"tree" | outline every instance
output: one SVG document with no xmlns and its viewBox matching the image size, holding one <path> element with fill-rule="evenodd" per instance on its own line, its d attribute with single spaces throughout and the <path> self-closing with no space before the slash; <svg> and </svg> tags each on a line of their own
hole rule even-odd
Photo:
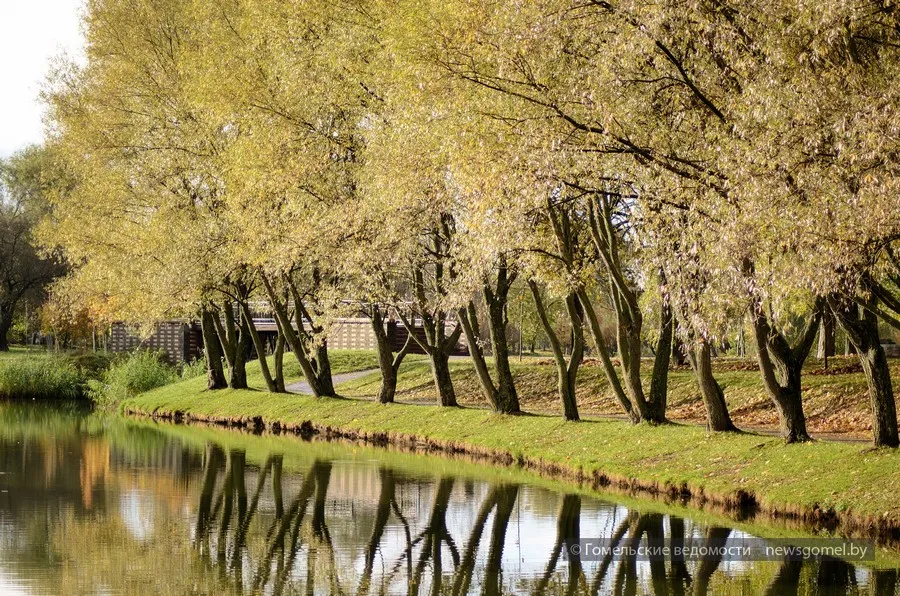
<svg viewBox="0 0 900 596">
<path fill-rule="evenodd" d="M 0 162 L 0 351 L 9 351 L 8 333 L 20 308 L 26 301 L 38 304 L 46 297 L 45 290 L 53 280 L 65 273 L 65 262 L 55 250 L 46 254 L 35 240 L 34 231 L 39 221 L 48 214 L 50 207 L 47 194 L 52 186 L 62 186 L 65 182 L 51 150 L 32 146 Z"/>
</svg>

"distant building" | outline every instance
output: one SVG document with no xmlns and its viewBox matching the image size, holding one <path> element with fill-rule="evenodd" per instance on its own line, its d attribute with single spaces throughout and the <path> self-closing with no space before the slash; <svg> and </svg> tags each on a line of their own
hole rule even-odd
<svg viewBox="0 0 900 596">
<path fill-rule="evenodd" d="M 143 340 L 122 323 L 112 325 L 110 348 L 112 352 L 124 352 L 139 349 L 159 350 L 165 353 L 166 360 L 174 364 L 191 361 L 201 357 L 203 345 L 202 333 L 198 322 L 166 321 L 157 324 L 157 328 L 149 338 Z M 328 348 L 354 350 L 376 350 L 377 345 L 370 319 L 346 317 L 336 320 L 328 335 Z M 254 325 L 271 352 L 277 333 L 277 327 L 274 318 L 259 317 L 254 319 Z M 404 326 L 390 319 L 386 324 L 386 333 L 394 351 L 401 350 L 408 337 L 408 332 Z M 462 336 L 454 351 L 453 355 L 468 355 L 468 348 Z M 424 342 L 425 330 L 418 323 L 414 328 L 415 334 Z M 420 354 L 425 353 L 414 340 L 410 352 Z M 452 331 L 454 323 L 449 323 L 447 334 Z"/>
<path fill-rule="evenodd" d="M 199 323 L 179 321 L 164 321 L 157 324 L 155 331 L 150 337 L 143 339 L 133 332 L 123 323 L 117 323 L 112 326 L 109 345 L 109 349 L 114 352 L 125 352 L 140 349 L 146 349 L 163 352 L 166 360 L 172 364 L 178 364 L 184 362 L 190 362 L 200 357 L 202 353 L 203 342 L 201 329 Z"/>
</svg>

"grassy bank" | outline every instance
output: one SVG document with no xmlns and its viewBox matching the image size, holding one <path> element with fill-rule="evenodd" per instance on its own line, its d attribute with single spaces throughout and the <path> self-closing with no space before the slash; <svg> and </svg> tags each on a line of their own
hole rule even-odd
<svg viewBox="0 0 900 596">
<path fill-rule="evenodd" d="M 817 433 L 839 433 L 868 438 L 871 430 L 870 408 L 866 382 L 855 357 L 831 358 L 827 371 L 821 362 L 811 359 L 804 368 L 804 406 L 810 430 Z M 777 427 L 779 417 L 763 385 L 754 360 L 714 359 L 714 373 L 724 390 L 729 409 L 736 424 L 745 427 Z M 523 408 L 529 412 L 556 413 L 561 411 L 557 390 L 556 370 L 549 359 L 524 358 L 521 362 L 514 359 L 512 367 Z M 620 415 L 622 410 L 610 391 L 601 367 L 597 362 L 590 361 L 579 370 L 577 395 L 580 412 L 589 415 Z M 674 420 L 688 422 L 705 422 L 705 412 L 692 371 L 686 367 L 672 369 L 669 374 L 669 417 Z M 433 404 L 436 400 L 431 371 L 426 361 L 403 363 L 398 382 L 397 401 Z M 454 384 L 461 405 L 472 406 L 485 404 L 474 368 L 468 360 L 450 362 Z M 341 394 L 350 397 L 367 397 L 375 394 L 380 382 L 380 374 L 376 373 L 342 384 L 338 388 Z M 893 378 L 900 382 L 900 360 L 894 359 L 891 363 Z M 651 377 L 650 364 L 647 360 L 644 378 L 647 383 Z"/>
<path fill-rule="evenodd" d="M 87 398 L 100 405 L 113 404 L 141 392 L 171 383 L 181 378 L 188 378 L 184 387 L 191 391 L 202 390 L 206 383 L 204 363 L 174 367 L 160 360 L 159 354 L 145 351 L 122 354 L 91 352 L 54 353 L 45 351 L 15 348 L 8 352 L 0 352 L 0 399 L 13 400 L 69 400 Z M 375 351 L 343 350 L 330 350 L 332 373 L 337 374 L 378 367 Z M 284 373 L 287 384 L 299 381 L 303 378 L 299 364 L 289 353 L 284 360 Z M 248 383 L 252 386 L 265 387 L 258 362 L 247 363 Z M 413 355 L 411 362 L 422 357 Z M 270 356 L 270 367 L 275 366 Z"/>
<path fill-rule="evenodd" d="M 17 349 L 0 354 L 0 398 L 15 400 L 32 400 L 81 399 L 86 395 L 86 363 L 77 357 L 65 355 L 61 356 L 42 352 L 22 350 Z"/>
<path fill-rule="evenodd" d="M 856 534 L 876 533 L 897 538 L 900 534 L 900 476 L 897 472 L 900 456 L 896 451 L 868 449 L 858 444 L 827 442 L 788 446 L 776 438 L 752 434 L 710 436 L 701 428 L 691 425 L 635 426 L 619 421 L 590 419 L 580 423 L 567 423 L 556 415 L 501 416 L 479 408 L 444 409 L 433 406 L 405 404 L 382 405 L 358 399 L 318 399 L 295 395 L 269 395 L 256 390 L 207 392 L 196 380 L 169 385 L 125 401 L 122 408 L 129 413 L 254 425 L 278 426 L 287 429 L 311 428 L 327 434 L 408 444 L 413 442 L 444 450 L 458 451 L 537 469 L 554 476 L 587 480 L 598 485 L 686 495 L 698 502 L 713 502 L 730 508 L 743 503 L 773 516 L 798 518 Z"/>
</svg>

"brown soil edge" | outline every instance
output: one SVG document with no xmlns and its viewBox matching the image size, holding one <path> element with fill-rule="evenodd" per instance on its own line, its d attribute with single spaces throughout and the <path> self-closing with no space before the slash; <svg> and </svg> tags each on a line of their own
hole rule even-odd
<svg viewBox="0 0 900 596">
<path fill-rule="evenodd" d="M 723 494 L 708 491 L 685 482 L 679 484 L 642 481 L 638 478 L 609 475 L 600 470 L 586 471 L 539 458 L 516 456 L 506 451 L 488 448 L 457 441 L 448 441 L 400 433 L 369 431 L 333 427 L 308 420 L 297 422 L 267 421 L 261 416 L 234 417 L 189 413 L 176 410 L 147 412 L 126 406 L 122 411 L 124 415 L 180 424 L 189 423 L 250 431 L 256 434 L 267 432 L 274 434 L 288 433 L 310 438 L 356 442 L 379 447 L 392 447 L 406 452 L 438 454 L 496 466 L 517 467 L 550 479 L 588 485 L 594 490 L 631 496 L 641 496 L 723 513 L 738 521 L 775 521 L 786 527 L 816 532 L 827 532 L 850 538 L 869 539 L 892 550 L 900 550 L 900 522 L 889 518 L 813 506 L 772 506 L 760 501 L 753 493 L 741 490 Z"/>
</svg>

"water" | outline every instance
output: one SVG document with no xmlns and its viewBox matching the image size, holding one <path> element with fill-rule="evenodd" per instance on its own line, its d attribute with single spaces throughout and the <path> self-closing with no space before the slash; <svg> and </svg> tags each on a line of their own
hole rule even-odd
<svg viewBox="0 0 900 596">
<path fill-rule="evenodd" d="M 324 594 L 583 593 L 660 594 L 900 594 L 897 571 L 828 558 L 806 561 L 735 561 L 709 556 L 682 561 L 671 556 L 655 562 L 618 557 L 607 561 L 561 554 L 582 538 L 618 538 L 618 545 L 685 543 L 689 545 L 732 544 L 759 534 L 803 536 L 795 531 L 747 525 L 715 514 L 657 503 L 605 496 L 518 472 L 460 461 L 363 447 L 196 427 L 164 425 L 29 406 L 0 406 L 0 593 L 99 594 Z"/>
</svg>

